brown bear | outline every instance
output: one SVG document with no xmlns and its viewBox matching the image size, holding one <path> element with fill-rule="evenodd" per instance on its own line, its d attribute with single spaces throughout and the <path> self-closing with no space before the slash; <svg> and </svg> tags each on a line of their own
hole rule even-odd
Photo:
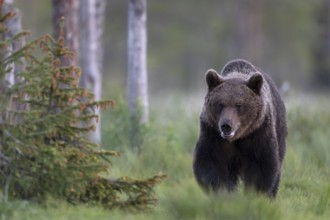
<svg viewBox="0 0 330 220">
<path fill-rule="evenodd" d="M 281 172 L 281 167 L 286 148 L 285 140 L 287 135 L 286 116 L 285 106 L 275 85 L 269 76 L 246 60 L 238 59 L 228 62 L 223 68 L 220 76 L 216 71 L 211 69 L 206 72 L 206 81 L 208 89 L 204 102 L 204 106 L 200 118 L 200 135 L 194 151 L 193 169 L 196 180 L 207 191 L 211 190 L 216 192 L 223 189 L 230 191 L 236 190 L 239 178 L 244 182 L 246 188 L 250 188 L 274 198 L 278 190 Z"/>
</svg>

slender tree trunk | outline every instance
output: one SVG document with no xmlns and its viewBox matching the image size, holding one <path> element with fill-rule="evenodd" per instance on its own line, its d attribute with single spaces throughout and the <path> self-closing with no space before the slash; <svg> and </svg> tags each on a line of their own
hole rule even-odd
<svg viewBox="0 0 330 220">
<path fill-rule="evenodd" d="M 146 52 L 147 54 L 147 31 L 146 24 L 147 16 L 146 14 L 147 4 L 146 0 L 129 0 L 128 7 L 128 100 L 129 110 L 132 115 L 138 114 L 138 110 L 141 110 L 141 115 L 140 115 L 142 122 L 148 122 L 148 110 L 149 106 L 148 99 L 147 67 Z"/>
<path fill-rule="evenodd" d="M 69 49 L 75 53 L 75 57 L 73 60 L 65 59 L 65 58 L 61 60 L 63 66 L 74 65 L 78 65 L 79 53 L 79 32 L 78 28 L 79 16 L 78 17 L 79 9 L 79 0 L 52 0 L 53 8 L 53 21 L 54 35 L 55 39 L 58 39 L 60 32 L 60 20 L 63 16 L 65 20 L 64 27 L 64 43 Z"/>
<path fill-rule="evenodd" d="M 21 23 L 22 17 L 20 10 L 14 7 L 14 0 L 5 0 L 2 9 L 2 14 L 4 15 L 10 12 L 14 15 L 3 23 L 8 29 L 2 36 L 3 40 L 9 41 L 18 34 L 22 31 L 22 27 Z M 22 57 L 17 60 L 6 66 L 6 70 L 8 71 L 4 77 L 5 81 L 1 83 L 4 87 L 0 89 L 1 92 L 9 87 L 13 85 L 20 80 L 18 76 L 18 73 L 22 72 L 24 68 L 25 59 Z M 11 54 L 21 49 L 25 44 L 25 39 L 26 38 L 22 37 L 16 40 L 10 44 L 8 48 L 1 50 L 2 55 L 1 59 L 13 55 Z M 8 104 L 8 110 L 21 110 L 27 107 L 24 105 L 18 105 L 16 101 L 11 97 Z M 19 118 L 15 118 L 15 120 L 11 120 L 11 123 L 18 123 Z"/>
<path fill-rule="evenodd" d="M 102 82 L 102 73 L 103 49 L 102 41 L 103 27 L 103 23 L 105 7 L 105 0 L 81 0 L 80 15 L 80 33 L 81 55 L 80 62 L 81 60 L 82 73 L 80 81 L 81 86 L 89 90 L 95 94 L 95 100 L 101 100 Z M 92 123 L 96 126 L 95 132 L 89 132 L 89 138 L 90 140 L 97 143 L 101 143 L 101 129 L 100 124 L 101 120 L 97 123 L 94 119 Z M 95 109 L 94 112 L 99 115 L 100 115 L 99 109 Z"/>
<path fill-rule="evenodd" d="M 77 66 L 79 62 L 79 4 L 79 0 L 52 0 L 52 13 L 54 36 L 55 40 L 59 40 L 60 37 L 63 37 L 63 42 L 65 46 L 74 53 L 74 57 L 65 56 L 61 57 L 61 66 L 64 67 L 73 66 Z M 50 113 L 54 114 L 58 113 L 59 109 L 53 101 L 49 109 Z M 66 89 L 67 85 L 65 83 L 61 83 L 59 86 Z M 64 26 L 61 30 L 61 23 L 63 18 L 64 20 Z M 79 77 L 76 73 L 77 79 Z"/>
<path fill-rule="evenodd" d="M 146 10 L 147 4 L 146 0 L 129 0 L 128 7 L 128 76 L 127 80 L 128 88 L 128 104 L 130 116 L 130 128 L 129 135 L 131 146 L 139 150 L 143 141 L 142 128 L 142 124 L 148 122 L 148 94 L 147 71 L 147 62 L 146 58 L 147 46 L 146 19 L 147 20 Z"/>
<path fill-rule="evenodd" d="M 21 31 L 21 14 L 19 10 L 13 6 L 13 0 L 5 0 L 3 6 L 2 10 L 2 14 L 4 15 L 10 12 L 15 14 L 14 15 L 14 16 L 4 22 L 5 25 L 8 29 L 8 31 L 4 33 L 3 37 L 2 35 L 3 40 L 9 40 Z M 7 72 L 5 79 L 9 84 L 8 86 L 15 84 L 15 72 L 19 71 L 20 66 L 18 64 L 17 69 L 14 62 L 9 65 L 5 68 L 10 72 L 8 74 Z M 15 50 L 19 49 L 22 45 L 19 45 L 19 42 L 15 42 L 11 44 L 10 44 L 8 48 L 7 48 L 2 51 L 3 53 L 4 58 L 10 56 Z"/>
</svg>

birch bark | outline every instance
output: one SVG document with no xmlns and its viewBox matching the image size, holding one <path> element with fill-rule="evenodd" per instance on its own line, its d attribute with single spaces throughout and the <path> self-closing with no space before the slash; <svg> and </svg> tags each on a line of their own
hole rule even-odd
<svg viewBox="0 0 330 220">
<path fill-rule="evenodd" d="M 141 118 L 142 122 L 147 122 L 149 113 L 148 91 L 147 72 L 147 61 L 146 57 L 147 51 L 147 26 L 146 28 L 147 13 L 146 15 L 147 4 L 146 0 L 129 0 L 128 7 L 128 76 L 127 80 L 128 88 L 128 100 L 129 110 L 132 115 L 137 114 L 138 109 L 140 106 L 141 114 Z"/>
<path fill-rule="evenodd" d="M 80 62 L 82 70 L 82 73 L 80 81 L 80 85 L 85 88 L 89 90 L 95 94 L 95 99 L 100 101 L 102 94 L 102 73 L 103 51 L 102 46 L 103 25 L 105 6 L 105 0 L 81 0 L 80 15 Z M 101 120 L 100 119 L 98 123 L 94 120 L 93 120 L 96 130 L 88 134 L 90 140 L 99 144 L 101 143 L 101 128 L 100 124 Z M 100 115 L 99 109 L 95 109 L 94 113 Z"/>
</svg>

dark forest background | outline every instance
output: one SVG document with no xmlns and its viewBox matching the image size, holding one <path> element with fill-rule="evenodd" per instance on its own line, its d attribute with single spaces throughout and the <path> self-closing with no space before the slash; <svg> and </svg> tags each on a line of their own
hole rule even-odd
<svg viewBox="0 0 330 220">
<path fill-rule="evenodd" d="M 210 0 L 201 1 L 195 0 L 166 1 L 154 0 L 148 2 L 148 64 L 149 86 L 152 95 L 168 90 L 177 90 L 191 93 L 198 91 L 204 87 L 204 72 L 209 68 L 214 68 L 218 70 L 229 60 L 235 58 L 244 58 L 249 60 L 271 75 L 278 85 L 285 90 L 289 88 L 307 91 L 328 89 L 330 84 L 330 20 L 329 16 L 330 4 L 328 0 L 285 0 L 281 1 L 265 0 L 242 0 L 236 1 L 224 0 L 220 1 Z M 127 30 L 127 1 L 107 1 L 106 6 L 104 45 L 104 81 L 107 91 L 118 88 L 125 88 L 126 84 Z M 52 33 L 51 18 L 51 1 L 37 0 L 17 0 L 16 4 L 23 11 L 23 27 L 35 34 Z"/>
</svg>

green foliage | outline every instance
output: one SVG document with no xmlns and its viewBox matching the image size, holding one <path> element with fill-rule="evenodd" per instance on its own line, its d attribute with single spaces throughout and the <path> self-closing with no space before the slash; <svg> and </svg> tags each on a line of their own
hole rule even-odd
<svg viewBox="0 0 330 220">
<path fill-rule="evenodd" d="M 188 97 L 181 97 L 176 94 L 175 98 L 162 97 L 152 100 L 154 108 L 151 112 L 152 119 L 146 131 L 144 144 L 140 154 L 134 154 L 130 148 L 119 148 L 125 160 L 119 161 L 118 166 L 113 172 L 135 174 L 141 172 L 148 173 L 156 170 L 168 174 L 168 180 L 157 189 L 160 199 L 160 204 L 152 214 L 141 216 L 132 216 L 125 214 L 118 214 L 117 218 L 138 219 L 302 219 L 326 219 L 329 214 L 329 195 L 328 195 L 330 176 L 329 166 L 327 161 L 329 146 L 324 140 L 328 139 L 330 120 L 328 97 L 297 95 L 287 98 L 289 132 L 287 153 L 284 163 L 283 172 L 279 194 L 275 201 L 271 201 L 266 198 L 260 197 L 252 193 L 245 193 L 241 185 L 237 194 L 221 194 L 214 196 L 205 195 L 195 182 L 191 167 L 194 144 L 198 135 L 198 115 L 202 106 L 202 98 L 194 96 Z M 112 118 L 125 118 L 122 111 L 108 113 L 102 117 L 105 121 L 103 131 L 108 133 L 107 129 L 114 127 Z"/>
<path fill-rule="evenodd" d="M 112 208 L 117 207 L 123 209 L 130 209 L 134 211 L 137 210 L 146 208 L 151 206 L 158 202 L 155 197 L 151 197 L 150 194 L 154 185 L 162 181 L 165 177 L 165 175 L 159 175 L 142 181 L 134 179 L 128 177 L 124 177 L 117 179 L 107 179 L 101 178 L 94 180 L 92 184 L 87 187 L 85 195 L 80 199 L 88 201 L 91 200 L 97 204 L 102 203 L 100 204 L 108 208 Z M 119 192 L 125 192 L 125 195 L 120 195 Z"/>
<path fill-rule="evenodd" d="M 104 144 L 103 144 L 105 148 L 109 148 L 109 145 L 112 149 L 119 150 L 128 147 L 133 147 L 134 150 L 138 150 L 142 145 L 145 138 L 146 131 L 148 130 L 148 124 L 142 123 L 138 116 L 142 115 L 138 112 L 134 115 L 130 115 L 128 110 L 128 106 L 124 99 L 119 96 L 116 100 L 116 105 L 112 110 L 112 114 L 104 114 L 103 120 L 107 122 L 102 125 L 107 125 L 103 129 L 105 130 L 105 134 L 103 140 Z M 139 143 L 132 143 L 133 140 Z M 134 136 L 132 133 L 134 129 Z"/>
<path fill-rule="evenodd" d="M 80 68 L 73 66 L 61 66 L 61 59 L 70 59 L 74 54 L 64 46 L 63 32 L 57 41 L 47 35 L 31 42 L 17 51 L 6 51 L 9 44 L 27 35 L 22 33 L 6 41 L 2 39 L 0 43 L 2 54 L 9 54 L 1 57 L 0 70 L 3 86 L 0 95 L 1 104 L 0 127 L 0 203 L 9 199 L 25 199 L 43 201 L 49 196 L 60 199 L 64 199 L 74 204 L 83 203 L 94 205 L 98 204 L 108 208 L 120 207 L 118 208 L 139 210 L 150 207 L 158 202 L 152 188 L 166 176 L 160 175 L 144 180 L 139 180 L 128 178 L 111 179 L 106 177 L 110 173 L 108 156 L 118 156 L 118 152 L 100 150 L 96 144 L 88 140 L 84 135 L 87 132 L 94 130 L 94 125 L 90 123 L 91 119 L 98 119 L 91 109 L 98 108 L 105 109 L 113 105 L 113 101 L 94 101 L 94 95 L 85 89 L 78 87 Z M 20 58 L 24 58 L 26 62 L 24 71 L 17 73 L 16 77 L 20 79 L 12 86 L 5 79 L 11 70 L 8 66 L 17 63 Z M 3 21 L 10 18 L 10 14 L 0 17 L 0 34 L 8 30 L 3 25 Z"/>
<path fill-rule="evenodd" d="M 201 105 L 195 95 L 192 99 L 182 98 L 166 99 L 162 96 L 162 102 L 152 101 L 154 107 L 151 112 L 152 119 L 145 133 L 145 141 L 140 153 L 136 154 L 130 147 L 116 148 L 121 152 L 122 156 L 120 160 L 116 160 L 116 165 L 111 169 L 112 173 L 129 175 L 147 175 L 156 171 L 164 172 L 168 174 L 166 181 L 155 189 L 159 199 L 159 205 L 151 212 L 136 213 L 132 212 L 128 213 L 117 209 L 109 212 L 96 207 L 87 207 L 79 205 L 72 207 L 62 202 L 46 201 L 47 205 L 38 205 L 19 202 L 10 202 L 0 208 L 0 213 L 9 219 L 89 219 L 116 219 L 144 219 L 199 219 L 283 219 L 287 220 L 300 219 L 328 219 L 330 214 L 330 198 L 329 191 L 330 173 L 326 158 L 327 150 L 322 144 L 322 139 L 327 139 L 329 124 L 326 120 L 330 117 L 328 97 L 304 96 L 300 99 L 297 95 L 286 100 L 288 112 L 289 133 L 287 154 L 284 162 L 282 179 L 278 196 L 274 201 L 245 191 L 240 186 L 238 192 L 233 194 L 222 193 L 214 196 L 206 195 L 197 184 L 193 176 L 191 167 L 193 144 L 198 134 L 198 116 Z M 118 110 L 116 114 L 112 111 L 103 114 L 103 132 L 108 135 L 108 130 L 115 122 L 113 118 L 125 117 Z M 312 156 L 315 151 L 324 156 L 319 158 Z M 123 133 L 118 135 L 127 136 Z"/>
<path fill-rule="evenodd" d="M 294 143 L 292 145 L 297 153 L 301 154 L 301 155 L 307 163 L 307 161 L 317 164 L 320 168 L 330 166 L 330 157 L 329 138 L 324 134 L 330 134 L 330 113 L 329 111 L 330 105 L 328 97 L 321 97 L 317 99 L 307 96 L 294 101 L 291 100 L 288 113 L 288 121 L 291 138 L 289 140 L 289 144 Z"/>
</svg>

